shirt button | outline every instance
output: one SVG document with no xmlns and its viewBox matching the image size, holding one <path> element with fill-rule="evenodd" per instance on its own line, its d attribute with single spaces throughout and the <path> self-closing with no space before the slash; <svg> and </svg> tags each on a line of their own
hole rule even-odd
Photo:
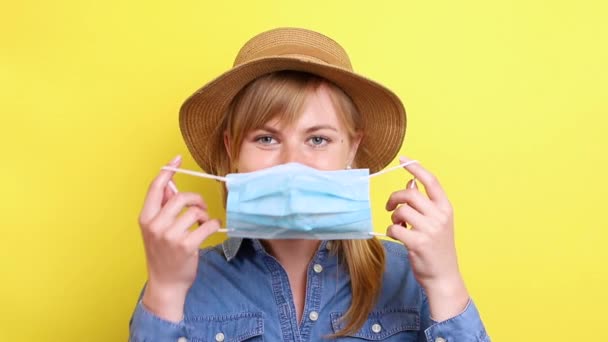
<svg viewBox="0 0 608 342">
<path fill-rule="evenodd" d="M 329 240 L 326 244 L 326 249 L 329 250 L 332 248 L 332 242 L 330 241 Z"/>
<path fill-rule="evenodd" d="M 318 264 L 315 264 L 313 267 L 314 271 L 317 273 L 321 273 L 323 269 L 322 265 Z"/>
<path fill-rule="evenodd" d="M 179 337 L 177 341 L 178 342 L 188 342 L 188 340 L 184 337 Z"/>
<path fill-rule="evenodd" d="M 439 337 L 435 339 L 435 342 L 448 342 L 444 339 L 445 338 Z"/>
<path fill-rule="evenodd" d="M 382 329 L 381 325 L 376 323 L 377 324 L 373 324 L 371 328 L 374 333 L 380 333 Z"/>
<path fill-rule="evenodd" d="M 221 342 L 225 340 L 225 336 L 224 334 L 220 332 L 215 335 L 215 339 L 217 342 Z"/>
<path fill-rule="evenodd" d="M 318 313 L 315 311 L 311 311 L 309 315 L 309 319 L 312 321 L 316 321 L 318 318 Z"/>
</svg>

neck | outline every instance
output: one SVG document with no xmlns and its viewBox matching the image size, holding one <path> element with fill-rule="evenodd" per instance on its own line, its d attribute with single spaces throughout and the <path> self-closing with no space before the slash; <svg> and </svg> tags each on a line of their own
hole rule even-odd
<svg viewBox="0 0 608 342">
<path fill-rule="evenodd" d="M 267 240 L 261 241 L 269 253 L 276 258 L 286 271 L 291 274 L 295 273 L 306 272 L 307 267 L 314 255 L 320 243 L 318 240 L 294 239 L 287 239 L 283 240 Z"/>
</svg>

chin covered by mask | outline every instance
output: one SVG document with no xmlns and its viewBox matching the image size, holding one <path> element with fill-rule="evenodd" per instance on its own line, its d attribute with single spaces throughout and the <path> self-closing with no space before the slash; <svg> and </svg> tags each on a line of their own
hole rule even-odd
<svg viewBox="0 0 608 342">
<path fill-rule="evenodd" d="M 228 193 L 227 206 L 227 228 L 230 236 L 269 239 L 288 239 L 293 238 L 326 240 L 333 239 L 363 239 L 371 237 L 372 227 L 369 193 L 369 171 L 365 169 L 358 169 L 331 171 L 322 171 L 295 163 L 289 163 L 253 172 L 230 174 L 226 176 Z"/>
</svg>

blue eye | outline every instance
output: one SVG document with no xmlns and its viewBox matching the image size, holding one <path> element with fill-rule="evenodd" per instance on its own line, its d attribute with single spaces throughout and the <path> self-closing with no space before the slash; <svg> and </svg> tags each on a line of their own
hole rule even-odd
<svg viewBox="0 0 608 342">
<path fill-rule="evenodd" d="M 255 141 L 262 144 L 267 145 L 273 144 L 277 142 L 276 141 L 272 136 L 269 136 L 265 135 L 267 136 L 262 136 L 256 137 Z"/>
<path fill-rule="evenodd" d="M 309 139 L 310 144 L 314 146 L 315 147 L 320 147 L 324 146 L 328 144 L 330 140 L 328 138 L 320 136 L 314 136 Z"/>
</svg>

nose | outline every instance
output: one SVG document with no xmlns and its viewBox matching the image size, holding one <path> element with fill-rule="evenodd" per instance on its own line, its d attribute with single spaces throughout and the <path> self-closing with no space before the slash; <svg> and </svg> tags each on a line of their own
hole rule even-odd
<svg viewBox="0 0 608 342">
<path fill-rule="evenodd" d="M 281 153 L 281 160 L 282 164 L 294 162 L 304 164 L 306 163 L 306 159 L 303 151 L 300 150 L 298 144 L 293 141 L 285 141 L 282 148 Z"/>
</svg>

